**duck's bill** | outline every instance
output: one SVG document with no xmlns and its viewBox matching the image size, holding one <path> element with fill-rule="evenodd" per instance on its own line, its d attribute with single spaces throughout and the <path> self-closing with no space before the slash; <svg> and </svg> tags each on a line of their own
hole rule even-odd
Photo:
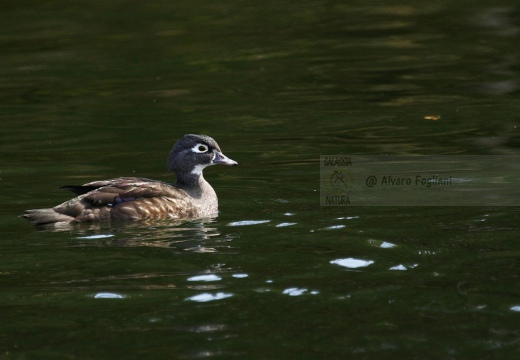
<svg viewBox="0 0 520 360">
<path fill-rule="evenodd" d="M 217 151 L 216 153 L 215 151 L 215 157 L 212 161 L 213 164 L 219 164 L 231 166 L 238 166 L 238 163 L 235 161 L 227 157 L 222 153 Z"/>
</svg>

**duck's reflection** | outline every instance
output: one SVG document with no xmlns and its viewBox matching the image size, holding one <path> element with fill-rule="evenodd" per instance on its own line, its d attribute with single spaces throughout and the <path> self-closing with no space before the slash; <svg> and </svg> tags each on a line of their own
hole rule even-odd
<svg viewBox="0 0 520 360">
<path fill-rule="evenodd" d="M 53 227 L 52 231 L 69 231 L 76 242 L 70 246 L 78 247 L 96 246 L 101 247 L 155 247 L 172 249 L 179 252 L 188 252 L 207 253 L 218 252 L 231 249 L 229 243 L 234 235 L 222 235 L 216 226 L 216 219 L 209 218 L 190 221 L 173 221 L 163 220 L 131 222 L 132 223 L 110 222 L 68 224 L 61 227 Z"/>
</svg>

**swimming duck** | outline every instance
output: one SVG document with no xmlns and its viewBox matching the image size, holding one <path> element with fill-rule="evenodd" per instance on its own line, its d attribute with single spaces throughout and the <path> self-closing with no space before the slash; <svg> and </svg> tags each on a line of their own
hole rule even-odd
<svg viewBox="0 0 520 360">
<path fill-rule="evenodd" d="M 208 136 L 202 135 L 187 134 L 174 144 L 167 161 L 167 170 L 176 173 L 176 180 L 174 184 L 142 178 L 132 177 L 123 177 L 106 180 L 90 182 L 80 186 L 63 186 L 62 188 L 72 191 L 78 196 L 52 208 L 27 210 L 22 216 L 36 225 L 107 220 L 174 219 L 199 218 L 216 216 L 218 209 L 218 201 L 216 193 L 209 183 L 203 178 L 203 169 L 210 165 L 221 164 L 231 166 L 238 166 L 237 162 L 225 156 L 214 139 Z"/>
</svg>

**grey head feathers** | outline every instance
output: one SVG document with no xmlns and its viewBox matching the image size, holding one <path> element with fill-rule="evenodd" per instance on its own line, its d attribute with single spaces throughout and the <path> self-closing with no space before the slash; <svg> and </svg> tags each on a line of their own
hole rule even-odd
<svg viewBox="0 0 520 360">
<path fill-rule="evenodd" d="M 211 137 L 204 135 L 187 134 L 177 141 L 171 151 L 167 161 L 167 170 L 177 173 L 177 181 L 175 185 L 184 189 L 189 190 L 198 186 L 199 179 L 202 175 L 203 169 L 208 166 L 219 164 L 234 166 L 238 165 L 238 163 L 226 157 L 222 152 L 216 141 Z"/>
<path fill-rule="evenodd" d="M 187 134 L 177 141 L 173 147 L 168 158 L 167 165 L 167 170 L 177 173 L 190 173 L 194 166 L 201 164 L 210 164 L 215 150 L 221 152 L 219 147 L 215 140 L 208 136 L 204 135 Z"/>
</svg>

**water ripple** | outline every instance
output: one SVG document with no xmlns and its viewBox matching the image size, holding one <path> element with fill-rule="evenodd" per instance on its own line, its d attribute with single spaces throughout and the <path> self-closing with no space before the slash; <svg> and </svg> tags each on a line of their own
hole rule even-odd
<svg viewBox="0 0 520 360">
<path fill-rule="evenodd" d="M 105 292 L 101 292 L 94 295 L 94 298 L 97 299 L 121 299 L 126 298 L 126 296 L 121 294 Z"/>
<path fill-rule="evenodd" d="M 374 263 L 374 261 L 370 260 L 366 260 L 351 258 L 342 258 L 344 259 L 339 259 L 331 260 L 330 263 L 344 267 L 350 268 L 354 268 L 365 267 L 370 265 Z"/>
<path fill-rule="evenodd" d="M 248 274 L 242 273 L 236 273 L 238 274 L 233 274 L 232 277 L 237 278 L 245 278 L 249 276 Z"/>
<path fill-rule="evenodd" d="M 310 294 L 315 295 L 319 293 L 319 291 L 314 290 L 309 292 L 309 290 L 305 288 L 299 288 L 293 287 L 295 288 L 288 288 L 284 290 L 283 291 L 282 293 L 286 295 L 293 296 L 300 296 L 308 292 Z"/>
<path fill-rule="evenodd" d="M 405 271 L 406 270 L 412 269 L 418 266 L 418 264 L 414 264 L 409 266 L 406 266 L 402 264 L 400 264 L 389 268 L 389 270 Z"/>
<path fill-rule="evenodd" d="M 207 293 L 203 293 L 187 298 L 186 300 L 198 302 L 206 302 L 224 299 L 227 298 L 231 297 L 234 295 L 227 293 L 219 292 L 215 294 Z"/>
<path fill-rule="evenodd" d="M 285 227 L 295 225 L 298 223 L 290 222 L 283 222 L 275 226 L 278 227 Z"/>
<path fill-rule="evenodd" d="M 76 239 L 84 239 L 91 240 L 100 239 L 109 238 L 115 236 L 112 234 L 97 234 L 99 235 L 94 235 L 86 236 L 76 237 Z"/>
<path fill-rule="evenodd" d="M 214 274 L 205 274 L 207 275 L 203 275 L 193 276 L 187 279 L 187 281 L 203 281 L 205 282 L 218 281 L 222 280 L 222 278 Z"/>
<path fill-rule="evenodd" d="M 261 224 L 270 222 L 272 220 L 245 220 L 241 221 L 238 221 L 229 223 L 228 226 L 245 226 Z"/>
<path fill-rule="evenodd" d="M 345 228 L 345 225 L 341 225 L 343 224 L 339 225 L 334 225 L 323 228 L 327 230 L 331 230 Z"/>
</svg>

